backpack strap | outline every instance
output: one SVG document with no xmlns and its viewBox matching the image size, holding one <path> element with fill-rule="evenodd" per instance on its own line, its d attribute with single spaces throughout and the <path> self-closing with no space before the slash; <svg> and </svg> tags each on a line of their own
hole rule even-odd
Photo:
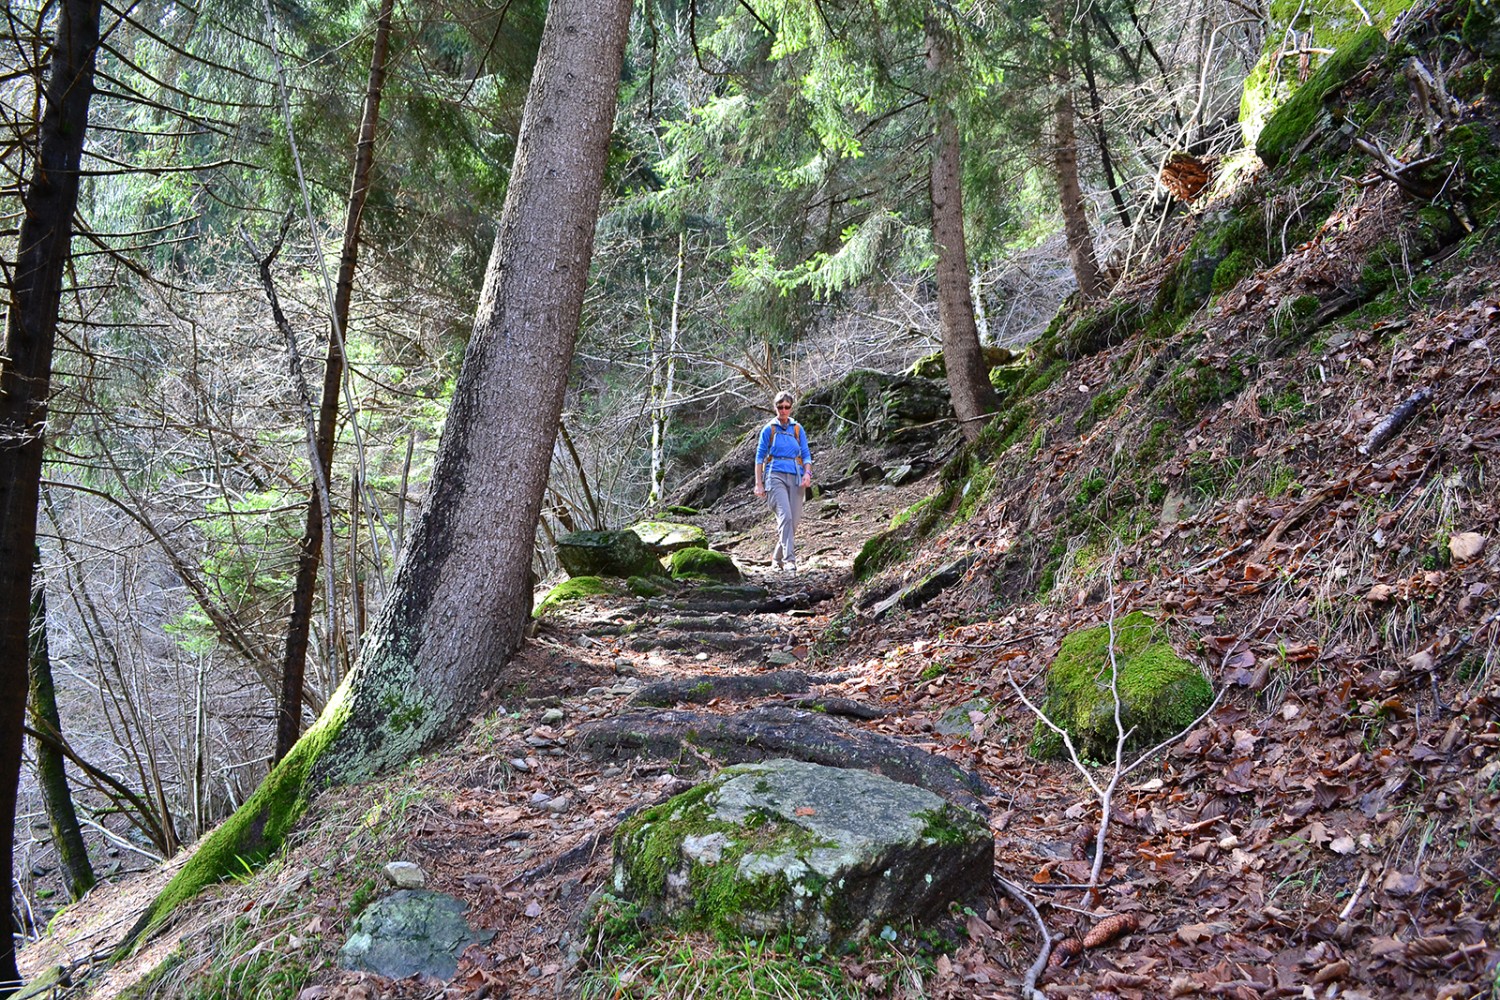
<svg viewBox="0 0 1500 1000">
<path fill-rule="evenodd" d="M 791 424 L 797 446 L 796 454 L 792 457 L 805 476 L 805 464 L 801 456 L 802 446 L 800 423 L 793 420 Z M 768 446 L 767 456 L 762 465 L 763 475 L 769 471 L 771 464 L 775 457 Z M 778 421 L 773 420 L 767 426 L 771 428 L 773 433 L 772 443 L 774 446 L 775 434 L 784 432 L 777 428 Z"/>
</svg>

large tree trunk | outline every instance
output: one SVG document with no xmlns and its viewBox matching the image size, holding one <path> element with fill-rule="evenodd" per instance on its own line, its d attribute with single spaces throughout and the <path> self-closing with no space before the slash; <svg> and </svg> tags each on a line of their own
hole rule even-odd
<svg viewBox="0 0 1500 1000">
<path fill-rule="evenodd" d="M 1078 171 L 1078 154 L 1070 61 L 1067 49 L 1066 27 L 1061 20 L 1063 15 L 1054 11 L 1051 16 L 1056 48 L 1055 75 L 1058 93 L 1054 108 L 1054 164 L 1069 255 L 1082 297 L 1087 301 L 1096 298 L 1102 291 L 1103 282 L 1084 205 Z"/>
<path fill-rule="evenodd" d="M 315 437 L 314 493 L 308 505 L 304 535 L 301 540 L 281 676 L 281 693 L 278 705 L 277 737 L 273 760 L 280 760 L 290 749 L 300 734 L 305 666 L 318 571 L 327 530 L 331 535 L 332 523 L 325 525 L 325 512 L 331 510 L 332 496 L 326 492 L 331 482 L 331 468 L 345 360 L 344 346 L 358 254 L 361 219 L 370 185 L 380 105 L 386 73 L 388 44 L 394 0 L 383 0 L 377 19 L 367 88 L 346 215 L 332 322 Z M 357 521 L 351 514 L 350 535 L 358 531 Z M 327 573 L 332 574 L 334 568 L 330 559 Z"/>
<path fill-rule="evenodd" d="M 531 567 L 534 541 L 583 303 L 630 11 L 630 0 L 555 0 L 550 8 L 518 139 L 513 171 L 476 317 L 436 457 L 429 499 L 397 571 L 391 596 L 373 625 L 348 690 L 348 718 L 319 763 L 320 778 L 354 780 L 403 762 L 468 721 L 521 641 L 531 608 Z"/>
<path fill-rule="evenodd" d="M 198 890 L 276 849 L 317 790 L 334 782 L 356 780 L 405 762 L 426 746 L 455 732 L 472 717 L 522 639 L 531 601 L 531 555 L 582 306 L 630 13 L 630 0 L 552 0 L 521 127 L 509 188 L 477 313 L 439 448 L 428 501 L 397 569 L 391 595 L 371 628 L 359 662 L 320 717 L 243 806 L 206 839 L 131 931 L 137 939 Z"/>
<path fill-rule="evenodd" d="M 989 380 L 980 345 L 971 290 L 964 229 L 959 133 L 954 117 L 940 95 L 935 98 L 935 129 L 930 181 L 930 191 L 942 349 L 951 401 L 965 439 L 974 440 L 980 435 L 984 416 L 998 408 L 998 399 Z M 949 40 L 932 12 L 926 18 L 927 62 L 931 77 L 940 83 L 950 63 Z"/>
<path fill-rule="evenodd" d="M 63 754 L 58 745 L 64 743 L 52 673 L 47 631 L 45 590 L 39 573 L 34 573 L 31 613 L 29 712 L 33 729 L 49 738 L 35 741 L 35 769 L 51 833 L 68 886 L 70 898 L 76 901 L 96 882 L 73 802 Z"/>
<path fill-rule="evenodd" d="M 52 361 L 64 272 L 69 259 L 72 221 L 78 200 L 79 168 L 87 125 L 99 31 L 101 0 L 61 0 L 34 170 L 22 197 L 23 214 L 12 275 L 3 354 L 0 358 L 0 843 L 0 876 L 5 902 L 0 920 L 0 997 L 9 995 L 18 979 L 10 898 L 13 874 L 15 809 L 28 689 L 28 648 L 39 486 Z"/>
</svg>

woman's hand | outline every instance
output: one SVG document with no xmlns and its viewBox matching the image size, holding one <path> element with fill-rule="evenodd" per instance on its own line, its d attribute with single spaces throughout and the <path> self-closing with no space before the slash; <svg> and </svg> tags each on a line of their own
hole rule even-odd
<svg viewBox="0 0 1500 1000">
<path fill-rule="evenodd" d="M 811 486 L 812 482 L 810 473 L 804 473 L 801 479 L 801 487 L 807 488 Z"/>
<path fill-rule="evenodd" d="M 754 494 L 758 497 L 763 497 L 765 494 L 765 488 L 763 482 L 757 482 L 754 487 Z"/>
</svg>

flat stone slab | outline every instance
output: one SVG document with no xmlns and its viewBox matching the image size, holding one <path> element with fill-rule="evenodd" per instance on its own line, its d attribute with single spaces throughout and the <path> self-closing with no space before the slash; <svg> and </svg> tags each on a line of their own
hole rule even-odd
<svg viewBox="0 0 1500 1000">
<path fill-rule="evenodd" d="M 459 957 L 470 945 L 487 941 L 495 935 L 493 931 L 476 931 L 466 922 L 467 905 L 453 896 L 425 890 L 402 889 L 391 893 L 374 902 L 355 919 L 350 936 L 340 953 L 341 964 L 347 969 L 372 972 L 393 979 L 400 979 L 419 974 L 442 980 L 451 979 L 457 972 Z"/>
<path fill-rule="evenodd" d="M 887 926 L 929 920 L 945 913 L 952 902 L 976 898 L 989 889 L 993 863 L 993 840 L 986 823 L 974 812 L 954 805 L 928 791 L 871 773 L 787 759 L 729 768 L 710 781 L 628 819 L 615 838 L 614 890 L 669 923 L 756 935 L 791 932 L 818 944 L 871 937 Z"/>
</svg>

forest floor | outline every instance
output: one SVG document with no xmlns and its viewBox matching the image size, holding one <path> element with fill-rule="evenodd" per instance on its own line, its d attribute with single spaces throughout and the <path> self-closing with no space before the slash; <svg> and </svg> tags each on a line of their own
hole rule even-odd
<svg viewBox="0 0 1500 1000">
<path fill-rule="evenodd" d="M 1027 755 L 1034 719 L 1010 683 L 1034 692 L 1064 633 L 1110 614 L 1106 593 L 1057 591 L 1050 600 L 1014 604 L 1001 616 L 976 613 L 973 587 L 959 586 L 923 608 L 876 621 L 847 613 L 857 592 L 849 566 L 865 540 L 939 485 L 930 477 L 900 488 L 861 486 L 810 502 L 800 536 L 804 572 L 794 578 L 770 574 L 768 513 L 748 495 L 730 497 L 699 520 L 747 575 L 774 595 L 830 595 L 808 608 L 684 621 L 680 603 L 691 597 L 592 599 L 547 616 L 506 672 L 498 705 L 460 740 L 383 782 L 325 793 L 282 856 L 260 871 L 209 892 L 146 949 L 68 993 L 93 996 L 473 997 L 652 994 L 665 966 L 714 950 L 712 939 L 687 937 L 633 966 L 619 955 L 578 953 L 589 896 L 609 878 L 611 831 L 632 806 L 663 800 L 689 784 L 665 762 L 599 764 L 571 747 L 579 725 L 621 713 L 641 683 L 702 675 L 761 673 L 791 664 L 844 679 L 821 689 L 888 713 L 858 726 L 900 737 L 973 770 L 987 781 L 998 876 L 1026 888 L 1068 961 L 1047 970 L 1042 988 L 1053 997 L 1489 997 L 1497 955 L 1496 790 L 1500 785 L 1494 678 L 1373 673 L 1354 656 L 1291 640 L 1297 602 L 1237 559 L 1173 575 L 1115 584 L 1117 612 L 1148 605 L 1209 635 L 1199 652 L 1225 696 L 1211 716 L 1115 790 L 1100 897 L 1085 898 L 1100 802 L 1072 766 Z M 1043 945 L 1033 919 L 994 891 L 978 903 L 946 951 L 908 946 L 825 958 L 841 991 L 786 996 L 1010 997 Z M 464 899 L 474 925 L 498 932 L 490 944 L 471 947 L 454 981 L 392 981 L 335 967 L 353 913 L 386 890 L 380 868 L 396 858 L 421 864 L 429 887 Z M 102 958 L 169 872 L 104 888 L 55 920 L 49 939 L 22 952 L 29 970 L 71 960 L 81 980 L 91 954 Z M 928 546 L 932 559 L 966 549 L 1003 559 L 1007 532 L 997 513 L 960 524 Z M 1391 583 L 1386 602 L 1466 592 L 1462 565 Z M 1105 917 L 1128 913 L 1132 931 L 1088 951 L 1077 942 Z M 1292 515 L 1289 503 L 1233 537 L 1263 542 Z M 1158 530 L 1156 548 L 1193 529 L 1190 518 Z M 726 714 L 748 706 L 722 698 L 693 709 Z M 1234 595 L 1265 594 L 1253 616 Z"/>
</svg>

